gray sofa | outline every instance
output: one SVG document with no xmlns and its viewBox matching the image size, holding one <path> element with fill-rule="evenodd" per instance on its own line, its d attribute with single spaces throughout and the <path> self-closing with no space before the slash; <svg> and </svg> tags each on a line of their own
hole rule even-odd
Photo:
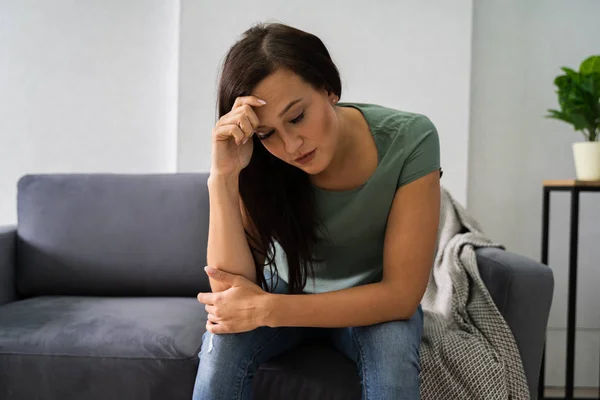
<svg viewBox="0 0 600 400">
<path fill-rule="evenodd" d="M 203 307 L 195 298 L 197 292 L 210 290 L 205 273 L 208 214 L 207 174 L 92 174 L 26 175 L 18 181 L 18 225 L 0 228 L 0 400 L 70 399 L 187 400 L 191 398 L 206 315 Z M 531 392 L 535 393 L 553 288 L 553 276 L 549 268 L 521 256 L 497 249 L 479 249 L 477 255 L 481 273 L 497 305 L 513 331 L 522 356 Z M 254 380 L 255 399 L 360 399 L 360 386 L 354 364 L 320 342 L 309 343 L 262 366 Z"/>
</svg>

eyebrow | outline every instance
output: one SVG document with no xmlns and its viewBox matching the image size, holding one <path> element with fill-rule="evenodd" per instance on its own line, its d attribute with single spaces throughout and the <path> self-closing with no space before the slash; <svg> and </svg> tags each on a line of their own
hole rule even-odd
<svg viewBox="0 0 600 400">
<path fill-rule="evenodd" d="M 292 107 L 299 102 L 303 100 L 303 98 L 299 98 L 291 102 L 279 113 L 278 117 L 280 118 Z M 258 127 L 256 128 L 258 129 L 267 127 L 263 125 L 262 125 Z"/>
</svg>

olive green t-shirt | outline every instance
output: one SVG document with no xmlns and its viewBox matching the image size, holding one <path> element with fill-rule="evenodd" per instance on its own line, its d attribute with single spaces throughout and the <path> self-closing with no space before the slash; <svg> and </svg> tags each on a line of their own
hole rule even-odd
<svg viewBox="0 0 600 400">
<path fill-rule="evenodd" d="M 360 111 L 368 124 L 378 151 L 378 166 L 367 182 L 355 189 L 344 191 L 331 191 L 314 186 L 318 216 L 323 225 L 319 233 L 314 252 L 316 258 L 323 260 L 314 264 L 315 280 L 308 279 L 304 293 L 322 293 L 380 281 L 382 277 L 384 241 L 387 220 L 396 191 L 400 187 L 440 168 L 440 146 L 436 128 L 426 116 L 396 110 L 374 104 L 338 102 L 340 107 L 352 107 Z M 288 283 L 288 271 L 284 250 L 275 242 L 275 258 L 280 279 Z"/>
</svg>

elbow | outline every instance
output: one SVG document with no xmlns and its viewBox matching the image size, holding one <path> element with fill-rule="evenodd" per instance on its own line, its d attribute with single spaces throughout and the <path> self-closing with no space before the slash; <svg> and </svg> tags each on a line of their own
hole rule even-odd
<svg viewBox="0 0 600 400">
<path fill-rule="evenodd" d="M 410 302 L 403 299 L 395 299 L 397 300 L 389 303 L 393 305 L 391 312 L 393 316 L 392 320 L 407 320 L 412 318 L 417 311 L 420 303 Z"/>
<path fill-rule="evenodd" d="M 211 288 L 211 292 L 215 293 L 224 291 L 230 288 L 229 287 L 229 286 L 221 282 L 216 280 L 209 277 L 209 283 Z"/>
<path fill-rule="evenodd" d="M 419 304 L 415 305 L 411 305 L 399 303 L 398 302 L 392 311 L 392 316 L 391 320 L 398 320 L 396 321 L 408 320 L 412 318 L 418 310 Z"/>
<path fill-rule="evenodd" d="M 415 304 L 417 305 L 410 304 L 400 308 L 399 311 L 400 320 L 408 320 L 412 318 L 418 310 L 419 305 L 420 303 Z"/>
<path fill-rule="evenodd" d="M 392 320 L 407 320 L 412 318 L 418 310 L 422 297 L 408 292 L 405 288 L 400 289 L 398 288 L 391 288 L 388 303 L 391 307 L 390 311 L 393 317 Z"/>
<path fill-rule="evenodd" d="M 248 268 L 248 271 L 238 272 L 234 272 L 231 268 L 227 268 L 221 267 L 221 265 L 217 263 L 216 267 L 210 266 L 217 270 L 225 272 L 231 275 L 235 275 L 240 276 L 250 281 L 259 286 L 257 275 L 254 269 Z M 212 292 L 220 292 L 229 289 L 231 285 L 222 282 L 209 277 L 208 277 L 210 285 Z"/>
</svg>

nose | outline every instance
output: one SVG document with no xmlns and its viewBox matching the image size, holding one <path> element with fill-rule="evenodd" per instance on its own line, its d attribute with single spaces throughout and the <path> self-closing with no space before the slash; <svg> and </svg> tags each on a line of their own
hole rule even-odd
<svg viewBox="0 0 600 400">
<path fill-rule="evenodd" d="M 280 136 L 283 142 L 284 148 L 287 153 L 291 155 L 296 155 L 298 150 L 299 150 L 303 143 L 303 139 L 298 135 L 291 133 L 286 132 L 281 134 Z"/>
</svg>

